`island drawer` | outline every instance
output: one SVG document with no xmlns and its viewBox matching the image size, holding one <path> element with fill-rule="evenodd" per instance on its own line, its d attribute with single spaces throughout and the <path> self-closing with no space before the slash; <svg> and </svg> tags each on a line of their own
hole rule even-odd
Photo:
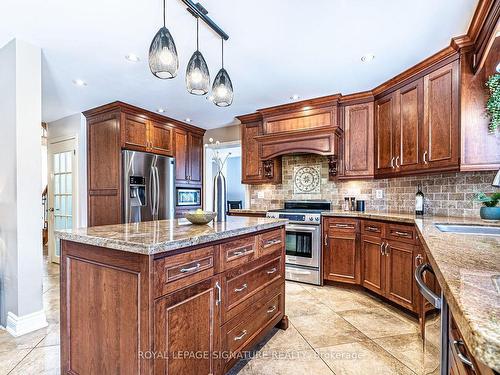
<svg viewBox="0 0 500 375">
<path fill-rule="evenodd" d="M 282 228 L 263 233 L 259 235 L 259 256 L 262 256 L 276 252 L 284 249 L 285 239 L 285 232 Z"/>
<path fill-rule="evenodd" d="M 215 261 L 215 250 L 214 246 L 208 246 L 193 250 L 183 253 L 154 260 L 154 289 L 155 297 L 159 297 L 184 287 L 213 276 L 215 273 L 214 265 Z"/>
<path fill-rule="evenodd" d="M 271 323 L 281 318 L 284 312 L 284 283 L 282 283 L 279 288 L 272 289 L 272 293 L 267 295 L 254 303 L 251 309 L 247 309 L 245 313 L 238 316 L 223 325 L 222 330 L 222 345 L 223 351 L 230 352 L 237 352 L 243 350 L 257 335 Z"/>
<path fill-rule="evenodd" d="M 252 235 L 227 242 L 220 245 L 221 272 L 247 263 L 257 257 L 257 246 L 258 236 Z"/>
<path fill-rule="evenodd" d="M 385 223 L 377 221 L 369 220 L 362 220 L 361 223 L 361 233 L 365 235 L 368 235 L 376 237 L 384 237 L 385 235 L 385 231 L 386 227 Z"/>
<path fill-rule="evenodd" d="M 230 310 L 244 300 L 257 293 L 276 280 L 283 279 L 284 275 L 284 267 L 281 256 L 270 259 L 266 257 L 262 262 L 254 262 L 225 272 L 223 276 L 223 286 L 225 298 L 223 300 L 223 305 L 226 310 Z"/>
<path fill-rule="evenodd" d="M 410 225 L 396 224 L 388 224 L 388 230 L 387 228 L 386 238 L 390 240 L 395 240 L 412 244 L 416 244 L 416 232 L 414 226 Z"/>
</svg>

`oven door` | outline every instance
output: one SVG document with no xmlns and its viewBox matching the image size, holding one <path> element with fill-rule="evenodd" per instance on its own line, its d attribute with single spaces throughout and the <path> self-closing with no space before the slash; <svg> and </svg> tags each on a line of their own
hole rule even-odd
<svg viewBox="0 0 500 375">
<path fill-rule="evenodd" d="M 316 225 L 302 225 L 290 224 L 286 226 L 286 263 L 290 264 L 316 268 L 320 266 L 320 226 Z"/>
</svg>

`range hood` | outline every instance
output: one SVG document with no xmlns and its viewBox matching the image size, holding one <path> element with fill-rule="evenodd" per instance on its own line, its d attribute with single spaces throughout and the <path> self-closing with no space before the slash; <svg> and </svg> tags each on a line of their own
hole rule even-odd
<svg viewBox="0 0 500 375">
<path fill-rule="evenodd" d="M 339 127 L 338 108 L 339 95 L 332 95 L 326 97 L 258 110 L 262 117 L 262 134 L 254 137 L 261 147 L 261 160 L 266 161 L 284 155 L 302 153 L 310 153 L 328 156 L 330 176 L 335 176 L 337 171 L 337 162 L 339 150 L 339 141 L 343 130 Z"/>
</svg>

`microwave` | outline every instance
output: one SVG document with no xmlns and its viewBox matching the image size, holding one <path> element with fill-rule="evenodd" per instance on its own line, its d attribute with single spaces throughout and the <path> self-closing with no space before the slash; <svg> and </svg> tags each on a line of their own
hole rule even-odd
<svg viewBox="0 0 500 375">
<path fill-rule="evenodd" d="M 201 206 L 201 189 L 197 188 L 176 188 L 176 206 Z"/>
</svg>

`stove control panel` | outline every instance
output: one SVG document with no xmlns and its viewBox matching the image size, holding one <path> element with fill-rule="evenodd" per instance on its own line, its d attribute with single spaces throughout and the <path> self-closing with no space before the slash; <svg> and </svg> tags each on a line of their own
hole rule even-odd
<svg viewBox="0 0 500 375">
<path fill-rule="evenodd" d="M 295 213 L 273 212 L 267 212 L 266 217 L 271 218 L 278 218 L 287 219 L 291 221 L 292 222 L 300 222 L 314 224 L 319 224 L 320 222 L 320 215 L 318 214 L 309 214 Z"/>
</svg>

